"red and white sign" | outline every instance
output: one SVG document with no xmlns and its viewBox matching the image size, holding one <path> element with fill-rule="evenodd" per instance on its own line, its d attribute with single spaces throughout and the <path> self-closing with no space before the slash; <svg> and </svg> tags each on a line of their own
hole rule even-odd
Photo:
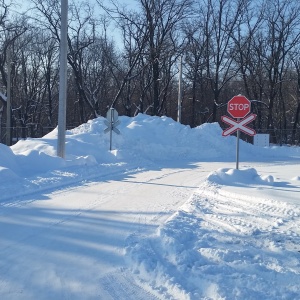
<svg viewBox="0 0 300 300">
<path fill-rule="evenodd" d="M 251 109 L 251 103 L 245 96 L 239 95 L 238 96 L 234 96 L 231 100 L 230 99 L 227 105 L 227 110 L 230 115 L 235 118 L 243 118 L 250 113 Z"/>
<path fill-rule="evenodd" d="M 251 136 L 253 136 L 257 133 L 253 129 L 246 126 L 244 125 L 246 125 L 254 120 L 255 120 L 256 116 L 255 114 L 251 114 L 245 118 L 241 120 L 237 121 L 229 117 L 225 116 L 223 116 L 221 117 L 222 121 L 226 123 L 231 126 L 231 127 L 223 131 L 222 136 L 227 136 L 233 133 L 238 130 L 239 130 Z"/>
</svg>

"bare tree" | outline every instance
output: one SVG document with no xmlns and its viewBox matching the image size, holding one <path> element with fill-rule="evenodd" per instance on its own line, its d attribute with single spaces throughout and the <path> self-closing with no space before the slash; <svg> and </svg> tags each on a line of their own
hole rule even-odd
<svg viewBox="0 0 300 300">
<path fill-rule="evenodd" d="M 58 71 L 57 64 L 59 52 L 58 46 L 53 36 L 41 32 L 40 35 L 42 42 L 37 50 L 41 60 L 41 65 L 43 70 L 43 74 L 45 82 L 45 87 L 42 96 L 45 102 L 44 106 L 45 110 L 43 116 L 46 119 L 45 124 L 51 129 L 56 123 L 57 118 L 54 114 L 58 106 Z"/>
<path fill-rule="evenodd" d="M 83 71 L 84 67 L 84 57 L 85 53 L 89 48 L 95 42 L 98 23 L 93 16 L 93 9 L 89 2 L 77 2 L 73 1 L 69 7 L 68 43 L 69 52 L 67 57 L 69 65 L 71 66 L 78 94 L 77 98 L 79 109 L 79 122 L 84 122 L 88 118 L 98 116 L 97 108 L 93 98 L 90 98 L 85 84 L 84 73 Z M 61 40 L 59 32 L 60 28 L 60 11 L 59 2 L 52 0 L 33 0 L 37 9 L 46 20 L 43 25 L 56 37 L 57 41 Z"/>
<path fill-rule="evenodd" d="M 213 101 L 212 116 L 212 122 L 216 121 L 218 107 L 222 105 L 220 102 L 220 94 L 225 85 L 239 73 L 239 67 L 234 63 L 237 53 L 235 49 L 234 41 L 232 37 L 235 31 L 239 29 L 240 19 L 248 8 L 248 1 L 240 0 L 236 1 L 224 0 L 207 0 L 200 4 L 200 9 L 199 18 L 203 19 L 203 29 L 206 41 L 206 48 L 205 53 L 207 74 L 214 97 Z"/>
<path fill-rule="evenodd" d="M 144 16 L 149 34 L 147 41 L 147 48 L 152 71 L 153 82 L 152 86 L 153 94 L 153 114 L 158 115 L 162 112 L 164 103 L 161 97 L 161 86 L 160 88 L 161 79 L 160 75 L 162 61 L 166 60 L 170 42 L 172 36 L 176 30 L 179 30 L 180 23 L 189 15 L 192 4 L 190 0 L 167 0 L 163 1 L 147 0 L 140 0 L 141 12 Z"/>
<path fill-rule="evenodd" d="M 265 4 L 259 5 L 256 3 L 250 3 L 248 8 L 239 19 L 237 29 L 231 34 L 235 44 L 235 51 L 237 52 L 236 59 L 236 63 L 239 68 L 239 73 L 237 77 L 237 81 L 241 78 L 244 85 L 241 89 L 246 96 L 253 101 L 253 108 L 258 117 L 257 116 L 256 123 L 258 128 L 262 128 L 264 116 L 263 112 L 266 106 L 264 97 L 265 79 L 265 69 L 261 59 L 262 52 L 260 48 L 263 45 L 259 42 L 263 37 L 257 34 L 262 24 L 265 8 Z"/>
<path fill-rule="evenodd" d="M 298 136 L 298 140 L 296 136 L 297 128 L 299 129 L 300 127 L 300 63 L 299 50 L 299 46 L 295 48 L 295 50 L 289 56 L 294 66 L 295 74 L 295 80 L 296 84 L 295 85 L 295 89 L 291 92 L 291 96 L 294 101 L 292 102 L 294 102 L 291 106 L 291 110 L 294 114 L 292 118 L 293 122 L 292 129 L 292 137 L 291 139 L 294 143 L 297 139 L 298 143 L 300 138 L 300 133 Z"/>
<path fill-rule="evenodd" d="M 176 34 L 179 30 L 179 24 L 187 17 L 189 8 L 191 8 L 191 0 L 166 0 L 162 1 L 150 0 L 136 0 L 138 7 L 138 11 L 129 11 L 125 8 L 119 5 L 117 1 L 112 0 L 110 1 L 112 8 L 105 8 L 108 13 L 115 19 L 122 31 L 125 49 L 128 65 L 128 71 L 124 76 L 125 80 L 120 86 L 124 88 L 127 84 L 127 100 L 131 93 L 132 81 L 133 77 L 140 73 L 146 75 L 147 81 L 139 80 L 142 84 L 139 102 L 136 107 L 143 111 L 147 110 L 151 107 L 144 109 L 144 104 L 140 101 L 146 97 L 146 91 L 151 95 L 152 101 L 151 105 L 152 114 L 157 115 L 162 113 L 166 103 L 167 92 L 172 76 L 167 75 L 162 72 L 173 69 L 170 63 L 174 64 L 175 60 L 170 58 L 174 53 L 174 42 L 176 39 Z M 149 77 L 149 72 L 144 69 L 149 67 L 151 71 L 151 76 Z M 117 93 L 117 98 L 120 97 L 121 93 Z M 127 104 L 128 109 L 132 103 Z"/>
<path fill-rule="evenodd" d="M 111 104 L 111 100 L 113 95 L 114 78 L 112 74 L 114 71 L 117 58 L 115 51 L 114 42 L 107 40 L 105 36 L 103 37 L 96 37 L 94 42 L 87 50 L 83 56 L 83 61 L 82 66 L 83 77 L 85 81 L 85 87 L 87 95 L 91 102 L 94 108 L 95 113 L 98 115 L 105 113 L 107 109 Z"/>
<path fill-rule="evenodd" d="M 137 83 L 136 80 L 142 74 L 144 74 L 144 70 L 148 63 L 144 64 L 144 57 L 146 42 L 148 34 L 144 19 L 138 11 L 129 11 L 125 5 L 121 5 L 116 1 L 110 0 L 110 7 L 103 6 L 101 1 L 97 1 L 100 6 L 108 15 L 115 22 L 116 28 L 120 30 L 120 39 L 123 44 L 123 49 L 119 54 L 120 60 L 111 62 L 114 67 L 112 73 L 117 84 L 117 91 L 111 102 L 111 107 L 114 107 L 120 104 L 126 115 L 130 116 L 132 113 L 132 107 L 135 106 L 138 111 L 143 110 L 143 103 L 135 105 L 133 97 L 136 92 Z"/>
<path fill-rule="evenodd" d="M 265 22 L 266 33 L 265 40 L 264 64 L 268 74 L 269 87 L 266 93 L 268 97 L 268 128 L 274 128 L 274 121 L 273 116 L 277 98 L 278 104 L 277 110 L 285 112 L 285 106 L 284 99 L 280 96 L 283 79 L 283 75 L 286 69 L 287 56 L 289 52 L 299 42 L 300 34 L 299 28 L 300 24 L 300 17 L 299 19 L 300 7 L 299 2 L 290 0 L 286 1 L 277 0 L 273 1 L 267 0 L 268 11 L 266 9 Z M 285 114 L 281 115 L 280 119 L 276 123 L 280 122 L 286 129 L 286 123 Z"/>
<path fill-rule="evenodd" d="M 13 2 L 8 3 L 8 1 L 2 0 L 0 2 L 0 63 L 0 72 L 3 85 L 7 88 L 7 77 L 6 66 L 7 62 L 8 48 L 11 47 L 16 39 L 26 32 L 28 25 L 27 27 L 26 17 L 21 15 L 16 17 L 11 14 L 11 10 L 13 6 Z M 5 106 L 6 104 L 6 100 L 0 97 L 0 99 Z"/>
<path fill-rule="evenodd" d="M 190 86 L 189 100 L 191 100 L 191 107 L 189 117 L 191 127 L 204 123 L 207 118 L 209 111 L 208 107 L 210 102 L 209 99 L 212 95 L 209 91 L 208 87 L 209 83 L 207 79 L 205 51 L 206 49 L 207 38 L 203 32 L 203 24 L 201 25 L 202 20 L 192 20 L 184 26 L 184 33 L 186 36 L 187 41 L 186 46 L 185 57 L 186 79 L 190 82 L 191 88 Z"/>
<path fill-rule="evenodd" d="M 115 12 L 117 13 L 119 19 L 118 26 L 121 30 L 123 43 L 124 46 L 122 63 L 123 69 L 117 68 L 119 74 L 123 74 L 121 81 L 115 76 L 116 80 L 120 82 L 119 85 L 119 89 L 112 103 L 112 107 L 114 107 L 126 88 L 125 95 L 122 102 L 124 108 L 127 115 L 131 116 L 132 107 L 133 103 L 132 98 L 135 84 L 134 80 L 144 71 L 141 63 L 145 49 L 146 42 L 148 35 L 147 29 L 140 15 L 135 12 L 128 12 L 124 8 L 121 10 L 117 8 Z"/>
</svg>

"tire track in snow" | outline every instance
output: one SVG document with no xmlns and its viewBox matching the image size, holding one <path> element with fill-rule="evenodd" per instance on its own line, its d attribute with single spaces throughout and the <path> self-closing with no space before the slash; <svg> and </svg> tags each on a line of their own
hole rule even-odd
<svg viewBox="0 0 300 300">
<path fill-rule="evenodd" d="M 242 195 L 224 190 L 219 186 L 205 182 L 190 198 L 160 229 L 157 236 L 152 238 L 156 241 L 153 248 L 147 239 L 141 246 L 142 251 L 133 245 L 130 249 L 133 257 L 141 259 L 136 261 L 137 266 L 142 265 L 153 265 L 156 272 L 152 272 L 153 280 L 159 275 L 165 278 L 168 293 L 172 294 L 173 287 L 179 287 L 183 294 L 193 290 L 186 298 L 192 300 L 205 299 L 210 299 L 208 286 L 212 288 L 214 292 L 212 299 L 263 299 L 287 299 L 286 295 L 294 297 L 300 291 L 297 284 L 300 273 L 299 255 L 300 249 L 300 221 L 298 217 L 300 213 L 299 206 L 270 199 L 260 198 L 249 195 Z M 142 256 L 143 251 L 150 248 L 159 249 L 160 256 L 165 258 L 151 262 L 149 256 Z M 233 279 L 236 286 L 235 292 L 229 287 Z M 254 289 L 258 284 L 262 288 L 259 290 Z M 270 287 L 276 285 L 274 292 Z M 142 244 L 140 239 L 138 244 Z"/>
<path fill-rule="evenodd" d="M 111 272 L 102 277 L 100 281 L 101 290 L 105 291 L 107 295 L 102 295 L 101 297 L 105 296 L 105 300 L 116 300 L 120 299 L 133 300 L 145 300 L 143 299 L 152 300 L 159 300 L 159 298 L 154 295 L 139 284 L 137 283 L 129 272 L 121 273 Z"/>
<path fill-rule="evenodd" d="M 214 188 L 210 189 L 205 188 L 198 192 L 194 193 L 194 197 L 198 207 L 199 206 L 206 209 L 206 221 L 211 224 L 218 227 L 225 227 L 229 230 L 238 233 L 258 234 L 260 232 L 264 232 L 279 231 L 295 237 L 299 237 L 300 233 L 298 228 L 300 228 L 300 222 L 298 216 L 300 215 L 300 211 L 299 207 L 294 205 L 269 199 L 265 199 L 237 194 Z"/>
</svg>

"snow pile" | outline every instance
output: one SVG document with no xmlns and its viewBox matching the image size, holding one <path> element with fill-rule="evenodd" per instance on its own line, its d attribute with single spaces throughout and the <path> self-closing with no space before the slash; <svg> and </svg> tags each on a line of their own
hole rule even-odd
<svg viewBox="0 0 300 300">
<path fill-rule="evenodd" d="M 254 186 L 276 184 L 280 186 L 280 182 L 262 178 L 254 169 L 239 170 L 229 169 L 220 169 L 209 175 L 206 182 L 191 197 L 188 202 L 163 225 L 158 230 L 154 237 L 132 236 L 128 239 L 127 255 L 131 258 L 130 263 L 133 267 L 133 271 L 146 281 L 151 282 L 153 289 L 174 299 L 298 299 L 300 294 L 299 278 L 300 274 L 299 256 L 300 250 L 300 210 L 299 206 L 251 196 L 244 196 L 223 191 L 218 184 L 245 185 Z"/>
<path fill-rule="evenodd" d="M 271 184 L 271 186 L 274 182 L 274 178 L 272 175 L 268 175 L 260 176 L 254 168 L 245 169 L 243 170 L 228 168 L 223 168 L 214 172 L 208 176 L 208 180 L 215 183 L 227 185 L 250 185 L 254 183 L 257 184 Z"/>
<path fill-rule="evenodd" d="M 50 189 L 94 178 L 96 176 L 138 168 L 142 168 L 157 165 L 166 165 L 175 161 L 235 161 L 235 136 L 222 137 L 222 130 L 217 123 L 207 124 L 194 128 L 180 124 L 169 117 L 159 117 L 140 114 L 133 118 L 123 116 L 119 117 L 121 124 L 117 127 L 121 132 L 120 136 L 113 133 L 112 145 L 114 150 L 109 152 L 109 134 L 104 133 L 106 126 L 104 122 L 105 118 L 101 117 L 90 121 L 72 130 L 66 131 L 66 160 L 56 156 L 57 142 L 57 128 L 42 138 L 21 140 L 11 147 L 0 144 L 0 182 L 6 182 L 5 186 L 0 186 L 0 200 L 9 198 L 12 194 L 16 196 L 33 192 L 37 189 Z M 262 161 L 283 160 L 287 158 L 291 160 L 299 158 L 300 150 L 296 147 L 278 147 L 260 148 L 241 141 L 240 146 L 240 161 Z M 19 188 L 15 189 L 17 183 Z"/>
<path fill-rule="evenodd" d="M 235 137 L 231 136 L 226 138 L 222 137 L 222 131 L 217 123 L 205 124 L 192 129 L 188 126 L 182 125 L 167 117 L 153 117 L 140 114 L 133 118 L 120 117 L 121 123 L 119 127 L 120 135 L 113 134 L 113 147 L 115 151 L 109 152 L 109 134 L 104 133 L 105 126 L 103 117 L 92 120 L 66 133 L 66 161 L 56 156 L 57 134 L 57 128 L 42 138 L 21 140 L 11 147 L 1 145 L 0 167 L 4 167 L 0 171 L 0 180 L 7 178 L 8 171 L 11 179 L 36 176 L 50 171 L 78 166 L 91 166 L 91 165 L 124 163 L 129 167 L 169 161 L 176 159 L 195 161 L 235 161 Z M 241 160 L 265 160 L 300 157 L 300 148 L 284 147 L 258 148 L 241 141 Z"/>
</svg>

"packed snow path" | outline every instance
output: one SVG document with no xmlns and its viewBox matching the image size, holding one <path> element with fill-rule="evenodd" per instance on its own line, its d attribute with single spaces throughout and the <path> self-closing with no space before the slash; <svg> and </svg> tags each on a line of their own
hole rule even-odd
<svg viewBox="0 0 300 300">
<path fill-rule="evenodd" d="M 0 300 L 101 299 L 105 300 L 170 299 L 179 300 L 218 299 L 296 299 L 300 293 L 299 283 L 300 273 L 299 255 L 300 231 L 300 207 L 299 202 L 300 184 L 298 166 L 289 162 L 241 164 L 241 170 L 233 170 L 234 163 L 223 162 L 179 163 L 174 167 L 138 169 L 99 176 L 93 175 L 93 180 L 53 189 L 48 191 L 32 192 L 26 196 L 7 199 L 0 204 Z"/>
<path fill-rule="evenodd" d="M 97 181 L 47 194 L 37 193 L 12 202 L 6 202 L 1 209 L 1 243 L 0 254 L 1 258 L 0 299 L 20 299 L 156 299 L 144 288 L 136 284 L 127 269 L 124 260 L 124 249 L 127 238 L 133 234 L 151 234 L 181 205 L 185 202 L 209 172 L 195 165 L 184 167 L 143 172 L 135 171 L 117 176 L 101 178 Z M 219 165 L 211 163 L 211 168 L 215 169 Z"/>
</svg>

